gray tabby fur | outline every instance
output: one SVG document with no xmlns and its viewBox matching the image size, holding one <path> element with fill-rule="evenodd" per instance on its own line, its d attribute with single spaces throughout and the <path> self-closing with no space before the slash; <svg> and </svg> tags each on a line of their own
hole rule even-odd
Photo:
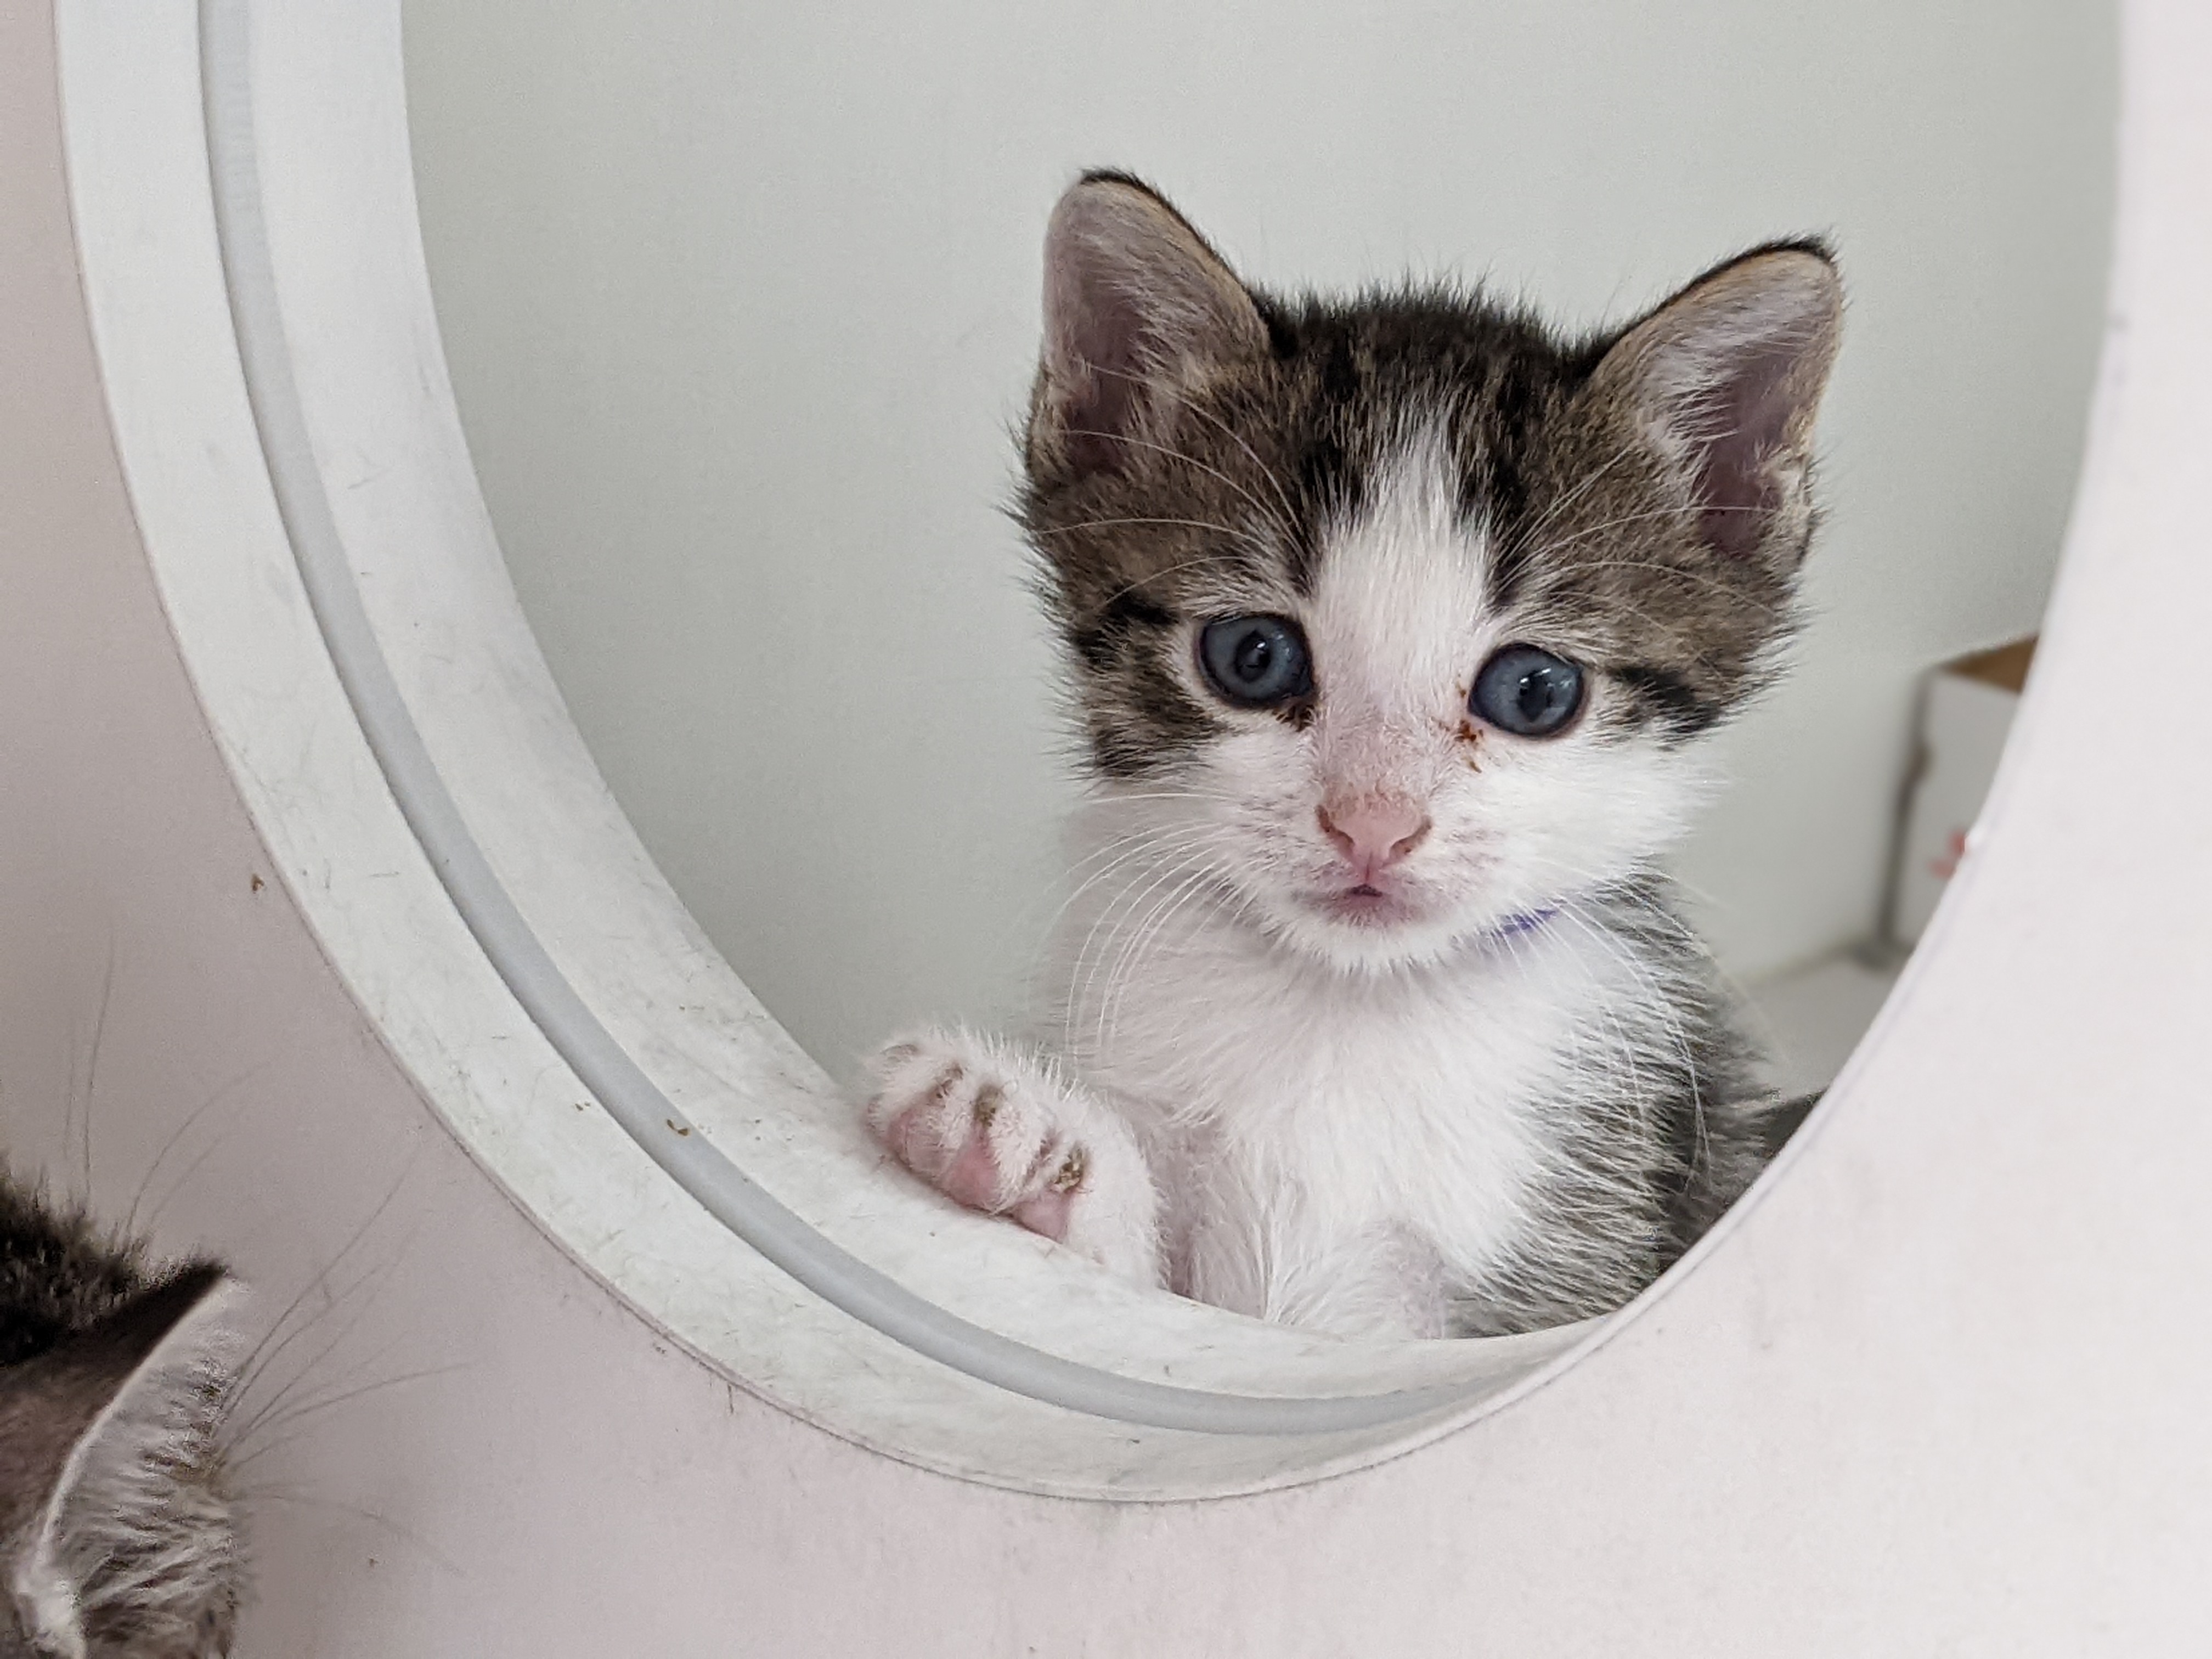
<svg viewBox="0 0 2212 1659">
<path fill-rule="evenodd" d="M 235 1340 L 225 1319 L 238 1288 L 216 1263 L 155 1266 L 138 1244 L 101 1231 L 82 1211 L 56 1206 L 0 1168 L 0 1659 L 220 1659 L 229 1651 L 241 1585 L 240 1549 L 217 1435 L 234 1382 Z"/>
</svg>

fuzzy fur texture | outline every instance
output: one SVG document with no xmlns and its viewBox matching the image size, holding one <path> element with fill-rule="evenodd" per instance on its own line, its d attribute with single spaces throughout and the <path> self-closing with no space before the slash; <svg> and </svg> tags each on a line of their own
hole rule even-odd
<svg viewBox="0 0 2212 1659">
<path fill-rule="evenodd" d="M 55 1209 L 0 1170 L 0 1656 L 48 1655 L 56 1659 L 219 1659 L 229 1650 L 241 1579 L 238 1534 L 216 1436 L 234 1383 L 236 1340 L 227 1315 L 240 1292 L 219 1267 L 204 1262 L 157 1270 L 135 1244 L 102 1234 L 82 1213 Z"/>
<path fill-rule="evenodd" d="M 1702 740 L 1773 679 L 1812 524 L 1810 428 L 1837 341 L 1840 288 L 1823 246 L 1779 242 L 1718 266 L 1625 331 L 1565 341 L 1527 315 L 1449 289 L 1285 300 L 1252 291 L 1157 193 L 1121 174 L 1091 174 L 1062 198 L 1047 238 L 1044 347 L 1027 436 L 1023 508 L 1092 775 L 1048 1042 L 1029 1049 L 955 1030 L 912 1034 L 879 1056 L 869 1121 L 896 1158 L 959 1203 L 1013 1218 L 1118 1271 L 1241 1312 L 1350 1334 L 1474 1334 L 1526 1330 L 1618 1307 L 1679 1255 L 1757 1174 L 1767 1110 L 1705 954 L 1675 914 L 1660 865 L 1708 792 Z M 1515 646 L 1572 666 L 1582 690 L 1574 716 L 1550 736 L 1516 735 L 1470 703 L 1480 669 Z M 1227 696 L 1202 660 L 1206 626 L 1257 617 L 1292 632 L 1311 666 L 1304 684 L 1259 707 Z"/>
</svg>

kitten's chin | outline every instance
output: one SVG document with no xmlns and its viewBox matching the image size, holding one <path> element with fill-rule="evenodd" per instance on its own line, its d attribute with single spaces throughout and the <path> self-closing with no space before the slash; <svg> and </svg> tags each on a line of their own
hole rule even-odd
<svg viewBox="0 0 2212 1659">
<path fill-rule="evenodd" d="M 1373 973 L 1436 963 L 1456 953 L 1465 933 L 1453 915 L 1400 892 L 1368 889 L 1348 889 L 1310 896 L 1277 912 L 1273 931 L 1279 942 L 1344 971 Z"/>
<path fill-rule="evenodd" d="M 1407 899 L 1404 896 L 1364 884 L 1321 896 L 1313 902 L 1313 907 L 1325 920 L 1359 933 L 1382 933 L 1405 927 L 1418 926 L 1425 918 L 1425 908 Z"/>
</svg>

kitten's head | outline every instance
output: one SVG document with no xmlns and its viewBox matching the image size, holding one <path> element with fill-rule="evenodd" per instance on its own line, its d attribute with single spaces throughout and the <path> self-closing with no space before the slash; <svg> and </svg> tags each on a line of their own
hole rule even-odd
<svg viewBox="0 0 2212 1659">
<path fill-rule="evenodd" d="M 1715 268 L 1629 328 L 1591 341 L 1565 343 L 1530 319 L 1449 289 L 1286 301 L 1251 289 L 1164 200 L 1133 179 L 1103 173 L 1082 179 L 1058 204 L 1046 241 L 1043 351 L 1027 430 L 1023 514 L 1069 655 L 1091 765 L 1115 828 L 1164 860 L 1208 872 L 1219 895 L 1277 938 L 1339 965 L 1369 967 L 1435 958 L 1644 867 L 1680 834 L 1704 788 L 1697 743 L 1771 678 L 1812 525 L 1810 433 L 1838 334 L 1840 286 L 1826 250 L 1811 241 L 1770 245 Z"/>
<path fill-rule="evenodd" d="M 223 1315 L 238 1291 L 220 1267 L 204 1262 L 155 1276 L 142 1272 L 136 1251 L 98 1237 L 80 1217 L 57 1215 L 9 1184 L 0 1169 L 0 1659 L 220 1659 L 228 1650 L 239 1593 L 239 1551 L 231 1506 L 222 1490 L 215 1433 L 231 1381 L 232 1340 Z"/>
</svg>

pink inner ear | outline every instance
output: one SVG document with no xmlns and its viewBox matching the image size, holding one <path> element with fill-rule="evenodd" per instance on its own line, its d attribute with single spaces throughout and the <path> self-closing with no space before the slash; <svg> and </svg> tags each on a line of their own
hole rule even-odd
<svg viewBox="0 0 2212 1659">
<path fill-rule="evenodd" d="M 1115 287 L 1109 272 L 1085 269 L 1085 251 L 1079 246 L 1054 250 L 1047 276 L 1049 368 L 1059 380 L 1067 451 L 1072 464 L 1084 471 L 1121 471 L 1127 466 L 1128 445 L 1121 441 L 1137 423 L 1144 347 L 1144 320 L 1137 307 Z"/>
<path fill-rule="evenodd" d="M 1767 517 L 1780 505 L 1780 482 L 1773 470 L 1798 411 L 1789 386 L 1799 354 L 1778 345 L 1748 353 L 1731 364 L 1729 375 L 1698 399 L 1696 424 L 1700 433 L 1696 482 L 1701 504 L 1700 534 L 1716 550 L 1732 556 L 1745 556 L 1757 550 L 1767 528 Z"/>
<path fill-rule="evenodd" d="M 1201 237 L 1156 193 L 1125 177 L 1094 174 L 1071 189 L 1055 210 L 1047 236 L 1044 267 L 1045 374 L 1038 418 L 1057 425 L 1066 458 L 1077 471 L 1133 471 L 1133 437 L 1183 362 L 1256 350 L 1264 345 L 1266 330 L 1251 297 Z"/>
</svg>

